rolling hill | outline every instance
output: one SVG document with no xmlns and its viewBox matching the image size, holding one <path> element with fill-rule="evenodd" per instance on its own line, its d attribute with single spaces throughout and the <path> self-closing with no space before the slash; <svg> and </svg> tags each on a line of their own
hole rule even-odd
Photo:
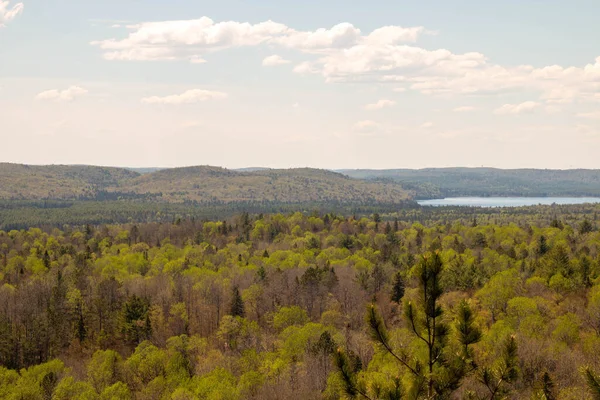
<svg viewBox="0 0 600 400">
<path fill-rule="evenodd" d="M 100 192 L 108 188 L 117 189 L 123 182 L 127 182 L 139 176 L 138 173 L 121 168 L 72 165 L 60 165 L 38 166 L 4 163 L 0 163 L 0 199 L 15 200 L 58 199 L 64 200 L 69 199 L 93 198 Z"/>
<path fill-rule="evenodd" d="M 133 199 L 166 202 L 229 202 L 336 203 L 399 203 L 411 197 L 412 193 L 403 189 L 401 185 L 391 182 L 373 182 L 350 178 L 340 173 L 315 169 L 290 169 L 286 170 L 262 169 L 247 171 L 239 171 L 207 166 L 165 169 L 142 174 L 128 169 L 87 166 L 33 166 L 13 164 L 0 164 L 0 199 L 9 200 L 104 200 Z"/>
<path fill-rule="evenodd" d="M 516 169 L 508 170 L 489 168 L 430 168 L 417 170 L 403 169 L 377 170 L 343 170 L 337 171 L 354 178 L 376 181 L 387 181 L 400 183 L 405 189 L 414 190 L 418 199 L 460 196 L 533 196 L 538 197 L 561 196 L 600 196 L 600 170 L 587 170 L 583 169 L 567 170 L 529 169 Z"/>
</svg>

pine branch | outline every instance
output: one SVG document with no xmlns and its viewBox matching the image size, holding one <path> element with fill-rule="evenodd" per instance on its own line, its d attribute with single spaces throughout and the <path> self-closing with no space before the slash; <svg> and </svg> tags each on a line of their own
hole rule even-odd
<svg viewBox="0 0 600 400">
<path fill-rule="evenodd" d="M 370 328 L 370 334 L 372 339 L 382 345 L 386 350 L 412 373 L 416 376 L 420 376 L 417 370 L 412 367 L 401 357 L 396 354 L 392 349 L 389 343 L 389 336 L 382 317 L 377 312 L 375 305 L 371 304 L 368 308 L 367 321 Z"/>
<path fill-rule="evenodd" d="M 592 371 L 590 367 L 585 367 L 582 372 L 583 372 L 588 388 L 592 394 L 593 400 L 600 400 L 600 378 Z"/>
</svg>

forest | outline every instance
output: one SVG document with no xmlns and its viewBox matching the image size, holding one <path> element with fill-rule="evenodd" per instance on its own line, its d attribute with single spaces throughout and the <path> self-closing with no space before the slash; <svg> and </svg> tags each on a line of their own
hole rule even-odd
<svg viewBox="0 0 600 400">
<path fill-rule="evenodd" d="M 407 190 L 412 191 L 417 199 L 425 199 L 451 197 L 478 196 L 520 196 L 525 197 L 600 196 L 600 172 L 596 170 L 577 169 L 565 170 L 537 169 L 507 169 L 481 168 L 429 168 L 416 170 L 412 169 L 366 170 L 340 170 L 339 172 L 357 179 L 364 179 L 383 182 L 395 182 L 400 184 Z"/>
<path fill-rule="evenodd" d="M 159 222 L 34 227 L 0 231 L 0 399 L 168 400 L 203 399 L 594 399 L 600 396 L 600 243 L 598 205 L 527 207 L 513 210 L 449 208 L 435 209 L 414 208 L 362 215 L 313 212 L 241 213 L 219 220 L 189 217 Z"/>
</svg>

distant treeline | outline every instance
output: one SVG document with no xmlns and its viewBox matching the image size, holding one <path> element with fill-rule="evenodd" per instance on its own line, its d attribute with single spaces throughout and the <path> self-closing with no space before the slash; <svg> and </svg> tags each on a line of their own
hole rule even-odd
<svg viewBox="0 0 600 400">
<path fill-rule="evenodd" d="M 183 203 L 173 203 L 142 201 L 120 200 L 93 201 L 27 200 L 0 200 L 0 230 L 25 229 L 32 227 L 55 227 L 129 223 L 172 222 L 178 219 L 220 220 L 245 212 L 256 214 L 286 213 L 295 212 L 316 213 L 333 212 L 361 216 L 376 213 L 394 213 L 405 208 L 419 208 L 418 203 L 409 200 L 396 204 L 374 203 L 344 203 L 338 202 L 316 203 L 292 203 L 264 201 L 260 202 L 241 202 L 227 203 L 219 201 L 207 202 L 187 201 Z"/>
<path fill-rule="evenodd" d="M 394 182 L 402 184 L 404 189 L 414 191 L 417 199 L 425 199 L 464 196 L 516 196 L 539 197 L 566 196 L 600 196 L 600 170 L 554 170 L 524 169 L 506 170 L 487 168 L 437 168 L 417 170 L 400 169 L 388 170 L 345 170 L 341 172 L 353 178 L 366 179 L 382 182 Z"/>
</svg>

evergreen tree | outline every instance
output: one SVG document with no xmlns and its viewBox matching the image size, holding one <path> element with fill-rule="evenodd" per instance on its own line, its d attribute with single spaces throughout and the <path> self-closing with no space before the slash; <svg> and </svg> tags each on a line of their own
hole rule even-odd
<svg viewBox="0 0 600 400">
<path fill-rule="evenodd" d="M 579 233 L 583 235 L 591 232 L 595 229 L 594 228 L 590 221 L 587 218 L 580 224 L 579 229 Z"/>
<path fill-rule="evenodd" d="M 545 236 L 541 235 L 538 242 L 538 255 L 542 256 L 542 255 L 546 254 L 549 250 L 549 248 L 547 244 L 547 240 Z"/>
<path fill-rule="evenodd" d="M 588 388 L 591 393 L 594 400 L 600 400 L 600 379 L 589 367 L 585 367 L 582 371 L 586 381 Z"/>
<path fill-rule="evenodd" d="M 419 285 L 418 301 L 414 304 L 410 302 L 406 303 L 405 316 L 409 327 L 415 336 L 426 345 L 427 350 L 423 357 L 416 354 L 410 355 L 407 348 L 394 349 L 384 322 L 374 305 L 369 306 L 367 317 L 371 338 L 404 367 L 412 377 L 410 392 L 413 398 L 425 397 L 429 399 L 448 398 L 460 385 L 462 379 L 475 370 L 476 366 L 472 359 L 472 351 L 470 346 L 481 340 L 481 332 L 474 326 L 474 317 L 469 305 L 465 302 L 460 305 L 455 326 L 457 339 L 463 351 L 457 355 L 447 348 L 450 329 L 443 321 L 443 311 L 438 301 L 444 292 L 440 283 L 443 264 L 438 252 L 423 257 L 418 267 L 417 274 Z M 336 364 L 347 394 L 351 397 L 362 396 L 366 398 L 402 398 L 402 389 L 399 381 L 383 391 L 379 389 L 377 395 L 371 396 L 365 386 L 357 377 L 356 373 L 351 370 L 347 356 L 340 351 L 336 355 Z"/>
<path fill-rule="evenodd" d="M 149 338 L 152 332 L 149 317 L 149 312 L 150 306 L 148 301 L 137 296 L 133 295 L 125 304 L 123 310 L 123 316 L 124 322 L 122 330 L 125 334 L 128 340 L 136 344 L 137 344 Z"/>
<path fill-rule="evenodd" d="M 488 400 L 504 399 L 509 390 L 507 385 L 515 382 L 518 377 L 517 361 L 517 344 L 514 336 L 509 336 L 504 342 L 501 356 L 496 365 L 492 367 L 485 367 L 481 369 L 478 378 L 488 391 L 489 395 Z"/>
<path fill-rule="evenodd" d="M 542 377 L 542 387 L 541 391 L 543 395 L 544 400 L 556 400 L 557 398 L 555 394 L 554 385 L 553 381 L 548 373 L 546 371 Z"/>
<path fill-rule="evenodd" d="M 243 317 L 245 316 L 245 309 L 243 300 L 237 286 L 234 286 L 232 293 L 232 299 L 230 309 L 230 315 L 234 316 Z"/>
<path fill-rule="evenodd" d="M 394 302 L 400 304 L 401 301 L 404 296 L 405 290 L 405 285 L 404 281 L 400 272 L 399 272 L 395 275 L 394 280 L 394 282 L 392 290 L 391 299 Z"/>
</svg>

